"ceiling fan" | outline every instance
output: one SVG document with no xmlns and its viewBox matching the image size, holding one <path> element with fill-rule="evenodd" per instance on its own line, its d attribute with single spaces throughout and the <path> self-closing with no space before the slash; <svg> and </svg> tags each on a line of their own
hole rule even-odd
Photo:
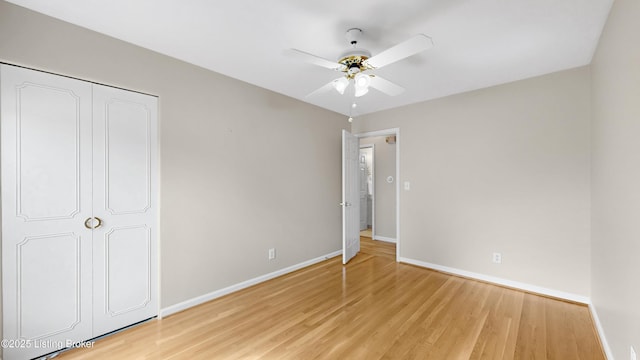
<svg viewBox="0 0 640 360">
<path fill-rule="evenodd" d="M 370 72 L 418 53 L 429 49 L 434 45 L 431 38 L 423 34 L 419 34 L 384 51 L 374 56 L 366 49 L 356 47 L 362 33 L 360 28 L 352 28 L 346 31 L 346 38 L 353 47 L 342 54 L 336 62 L 296 49 L 290 49 L 286 52 L 291 56 L 312 64 L 344 73 L 342 76 L 321 87 L 308 95 L 310 96 L 335 89 L 339 93 L 343 95 L 353 79 L 355 98 L 365 95 L 370 87 L 380 91 L 390 96 L 400 95 L 405 89 L 396 84 Z"/>
</svg>

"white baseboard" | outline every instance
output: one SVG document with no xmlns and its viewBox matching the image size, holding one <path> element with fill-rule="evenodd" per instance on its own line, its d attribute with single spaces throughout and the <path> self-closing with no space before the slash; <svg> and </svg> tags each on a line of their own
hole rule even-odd
<svg viewBox="0 0 640 360">
<path fill-rule="evenodd" d="M 392 243 L 396 243 L 396 239 L 394 238 L 385 237 L 381 236 L 375 236 L 374 235 L 373 240 L 377 240 Z"/>
<path fill-rule="evenodd" d="M 601 323 L 594 304 L 590 302 L 589 309 L 591 313 L 600 341 L 605 353 L 606 358 L 610 360 L 614 360 L 613 354 L 609 345 L 606 339 L 605 333 Z"/>
<path fill-rule="evenodd" d="M 399 261 L 405 263 L 427 268 L 451 274 L 478 280 L 517 289 L 539 294 L 567 300 L 579 303 L 590 304 L 590 298 L 586 296 L 574 294 L 524 283 L 468 271 L 444 266 L 425 262 L 408 258 L 400 257 Z"/>
<path fill-rule="evenodd" d="M 295 265 L 245 281 L 187 300 L 167 307 L 160 310 L 160 319 L 170 315 L 187 309 L 217 298 L 257 284 L 286 274 L 314 264 L 334 257 L 342 254 L 342 250 L 339 250 Z"/>
</svg>

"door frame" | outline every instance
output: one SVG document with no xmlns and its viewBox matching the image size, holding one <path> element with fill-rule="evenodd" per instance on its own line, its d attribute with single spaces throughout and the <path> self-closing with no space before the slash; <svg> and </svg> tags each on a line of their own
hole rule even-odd
<svg viewBox="0 0 640 360">
<path fill-rule="evenodd" d="M 372 215 L 371 213 L 372 223 L 371 231 L 373 240 L 375 236 L 375 190 L 376 186 L 375 179 L 375 144 L 360 144 L 360 149 L 372 148 L 372 163 L 371 167 L 372 185 L 372 209 L 371 207 Z M 362 138 L 358 136 L 359 139 Z"/>
<path fill-rule="evenodd" d="M 396 135 L 396 173 L 395 177 L 396 181 L 396 262 L 400 262 L 400 250 L 401 246 L 400 227 L 400 155 L 400 128 L 391 128 L 387 129 L 358 133 L 353 134 L 360 139 L 363 138 L 383 136 L 389 136 Z M 375 236 L 374 229 L 372 223 L 372 236 Z M 373 217 L 372 222 L 373 224 Z"/>
</svg>

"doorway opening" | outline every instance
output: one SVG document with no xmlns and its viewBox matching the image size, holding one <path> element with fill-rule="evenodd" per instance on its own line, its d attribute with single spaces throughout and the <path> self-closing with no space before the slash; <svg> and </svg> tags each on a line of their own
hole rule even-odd
<svg viewBox="0 0 640 360">
<path fill-rule="evenodd" d="M 360 213 L 360 236 L 368 237 L 373 239 L 375 220 L 375 171 L 374 167 L 375 161 L 374 157 L 375 153 L 375 143 L 365 144 L 360 143 L 359 165 Z"/>
<path fill-rule="evenodd" d="M 400 136 L 398 128 L 355 134 L 359 141 L 360 150 L 358 179 L 360 192 L 360 224 L 361 236 L 369 237 L 373 240 L 396 243 L 396 262 L 400 256 L 400 223 L 399 219 L 400 191 L 399 179 L 400 171 L 399 163 L 400 149 Z"/>
</svg>

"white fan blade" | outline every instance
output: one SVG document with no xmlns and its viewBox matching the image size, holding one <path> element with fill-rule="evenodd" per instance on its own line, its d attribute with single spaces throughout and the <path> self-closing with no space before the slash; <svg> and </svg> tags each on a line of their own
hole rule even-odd
<svg viewBox="0 0 640 360">
<path fill-rule="evenodd" d="M 285 51 L 285 54 L 291 57 L 299 59 L 306 62 L 326 68 L 333 70 L 338 70 L 340 71 L 344 69 L 344 65 L 337 62 L 328 60 L 305 52 L 295 49 L 290 49 Z"/>
<path fill-rule="evenodd" d="M 401 94 L 406 90 L 404 88 L 398 85 L 378 76 L 371 76 L 370 87 L 374 88 L 390 96 L 395 96 Z"/>
<path fill-rule="evenodd" d="M 335 89 L 333 83 L 338 80 L 342 78 L 343 77 L 336 79 L 335 79 L 319 88 L 305 96 L 307 97 L 311 97 L 316 95 L 325 93 Z"/>
<path fill-rule="evenodd" d="M 374 68 L 379 68 L 408 57 L 431 48 L 433 46 L 433 42 L 431 38 L 423 34 L 419 34 L 411 38 L 380 53 L 366 60 L 365 63 Z"/>
</svg>

